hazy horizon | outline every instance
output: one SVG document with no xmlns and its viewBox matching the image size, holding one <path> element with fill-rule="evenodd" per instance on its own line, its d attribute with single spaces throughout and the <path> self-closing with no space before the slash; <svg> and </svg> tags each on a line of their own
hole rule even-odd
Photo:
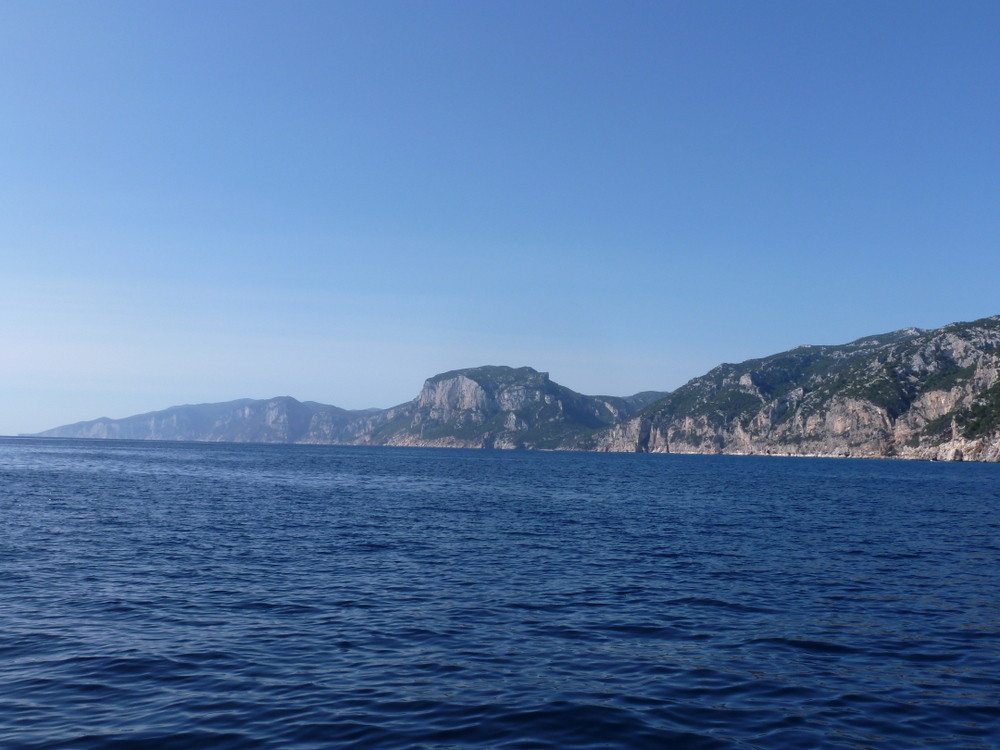
<svg viewBox="0 0 1000 750">
<path fill-rule="evenodd" d="M 103 416 L 119 418 L 178 405 L 284 395 L 354 409 L 405 403 L 435 373 L 485 364 L 531 366 L 579 393 L 613 395 L 674 388 L 714 367 L 808 344 L 835 344 L 911 326 L 929 328 L 998 314 L 1000 147 L 995 135 L 1000 85 L 1000 6 L 994 3 L 868 2 L 545 3 L 116 2 L 6 4 L 0 8 L 0 92 L 4 100 L 0 273 L 1 435 L 30 433 Z"/>
<path fill-rule="evenodd" d="M 299 398 L 289 393 L 276 393 L 268 395 L 249 397 L 240 397 L 221 399 L 217 401 L 197 401 L 171 404 L 115 416 L 104 415 L 61 423 L 30 433 L 22 432 L 17 435 L 26 436 L 57 427 L 103 419 L 121 419 L 151 413 L 159 412 L 177 407 L 192 406 L 243 401 L 263 401 L 281 398 L 290 397 L 300 402 L 317 402 L 327 406 L 333 406 L 358 411 L 369 409 L 386 409 L 401 405 L 415 398 L 418 394 L 419 389 L 423 384 L 422 380 L 420 384 L 414 391 L 411 397 L 390 403 L 372 404 L 365 406 L 346 406 L 338 403 L 324 402 L 317 399 Z M 583 392 L 553 378 L 555 382 L 589 396 L 616 396 L 627 397 L 650 391 L 673 391 L 688 381 L 706 373 L 700 372 L 672 388 L 643 388 L 636 391 L 626 393 L 594 392 Z M 427 376 L 426 380 L 436 375 L 456 370 L 474 369 L 475 367 L 502 365 L 502 363 L 480 363 L 482 364 L 459 368 L 448 368 Z M 849 341 L 841 342 L 822 342 L 822 344 L 808 344 L 809 346 L 822 345 L 838 345 L 850 343 Z M 891 333 L 890 330 L 869 334 L 865 334 L 856 338 L 863 338 L 884 333 Z M 768 356 L 779 352 L 768 352 L 759 356 Z M 515 368 L 532 365 L 508 365 Z M 950 321 L 950 323 L 961 322 L 963 321 Z M 935 326 L 936 329 L 944 326 Z"/>
</svg>

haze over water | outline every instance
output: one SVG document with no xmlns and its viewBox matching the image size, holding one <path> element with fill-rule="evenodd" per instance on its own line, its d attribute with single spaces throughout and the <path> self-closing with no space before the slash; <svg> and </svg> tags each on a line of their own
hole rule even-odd
<svg viewBox="0 0 1000 750">
<path fill-rule="evenodd" d="M 989 748 L 999 743 L 1000 466 L 844 460 L 67 441 L 6 439 L 0 443 L 0 741 L 3 747 L 368 747 Z"/>
</svg>

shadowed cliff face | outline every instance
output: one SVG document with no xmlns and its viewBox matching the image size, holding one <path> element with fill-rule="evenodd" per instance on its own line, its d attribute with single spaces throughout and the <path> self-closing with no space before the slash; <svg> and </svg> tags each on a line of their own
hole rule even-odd
<svg viewBox="0 0 1000 750">
<path fill-rule="evenodd" d="M 619 425 L 581 440 L 578 447 L 608 451 L 816 455 L 880 457 L 885 456 L 957 460 L 1000 460 L 1000 320 L 999 316 L 970 323 L 959 323 L 932 331 L 910 329 L 863 339 L 841 346 L 802 347 L 769 357 L 736 364 L 724 364 L 694 380 Z"/>
</svg>

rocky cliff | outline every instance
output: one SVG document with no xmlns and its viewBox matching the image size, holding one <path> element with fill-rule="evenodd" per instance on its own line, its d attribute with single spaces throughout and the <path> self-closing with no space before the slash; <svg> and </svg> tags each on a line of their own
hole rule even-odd
<svg viewBox="0 0 1000 750">
<path fill-rule="evenodd" d="M 314 402 L 300 402 L 290 397 L 183 406 L 117 420 L 101 419 L 69 425 L 40 433 L 41 437 L 377 445 L 494 448 L 554 448 L 581 435 L 608 426 L 630 415 L 665 394 L 651 391 L 624 398 L 582 395 L 551 381 L 548 375 L 528 367 L 516 368 L 487 366 L 448 372 L 429 378 L 416 399 L 387 410 L 350 411 Z"/>
<path fill-rule="evenodd" d="M 528 367 L 478 367 L 442 373 L 427 380 L 416 399 L 390 409 L 355 411 L 287 398 L 178 407 L 119 420 L 103 419 L 57 428 L 40 436 L 67 437 L 496 448 L 568 449 L 610 451 L 806 455 L 1000 461 L 1000 316 L 929 331 L 911 328 L 835 346 L 807 346 L 738 364 L 723 364 L 671 393 L 645 392 L 628 397 L 586 396 L 551 381 L 548 374 Z"/>
<path fill-rule="evenodd" d="M 582 434 L 613 424 L 664 394 L 660 392 L 647 392 L 626 398 L 583 395 L 551 381 L 548 374 L 528 367 L 515 368 L 495 366 L 487 366 L 446 372 L 428 379 L 416 399 L 369 420 L 365 430 L 358 432 L 357 442 L 369 444 L 484 448 L 555 448 Z"/>
<path fill-rule="evenodd" d="M 373 421 L 371 430 L 358 436 L 360 442 L 381 445 L 415 445 L 475 448 L 556 448 L 580 435 L 615 423 L 663 394 L 648 392 L 625 398 L 609 396 L 586 396 L 551 381 L 548 374 L 528 367 L 475 367 L 440 374 L 428 379 L 416 399 Z"/>
<path fill-rule="evenodd" d="M 883 457 L 888 456 L 950 460 L 1000 460 L 1000 315 L 969 323 L 957 323 L 935 330 L 906 329 L 837 346 L 804 346 L 765 358 L 719 366 L 620 423 L 577 441 L 577 448 L 608 451 L 759 454 Z"/>
</svg>

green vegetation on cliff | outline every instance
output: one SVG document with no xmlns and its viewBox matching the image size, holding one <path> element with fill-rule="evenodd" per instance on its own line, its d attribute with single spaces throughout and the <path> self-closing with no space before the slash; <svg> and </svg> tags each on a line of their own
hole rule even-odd
<svg viewBox="0 0 1000 750">
<path fill-rule="evenodd" d="M 636 418 L 647 420 L 663 444 L 720 445 L 720 450 L 749 451 L 780 449 L 826 453 L 838 450 L 860 450 L 866 455 L 891 455 L 903 448 L 937 445 L 952 438 L 953 431 L 964 439 L 995 438 L 1000 430 L 1000 354 L 1000 320 L 999 316 L 929 331 L 910 329 L 862 338 L 845 345 L 801 347 L 767 357 L 717 367 L 642 410 Z"/>
<path fill-rule="evenodd" d="M 550 380 L 549 374 L 526 367 L 484 366 L 444 372 L 428 379 L 416 399 L 387 410 L 350 411 L 286 397 L 178 407 L 119 420 L 102 419 L 50 430 L 44 436 L 152 439 L 528 448 L 569 448 L 611 450 L 674 450 L 720 452 L 785 452 L 831 455 L 933 455 L 934 446 L 957 446 L 956 440 L 977 441 L 979 454 L 1000 456 L 1000 320 L 999 316 L 928 331 L 912 328 L 858 339 L 843 345 L 804 346 L 762 358 L 722 364 L 671 393 L 648 391 L 625 397 L 583 395 Z"/>
</svg>

